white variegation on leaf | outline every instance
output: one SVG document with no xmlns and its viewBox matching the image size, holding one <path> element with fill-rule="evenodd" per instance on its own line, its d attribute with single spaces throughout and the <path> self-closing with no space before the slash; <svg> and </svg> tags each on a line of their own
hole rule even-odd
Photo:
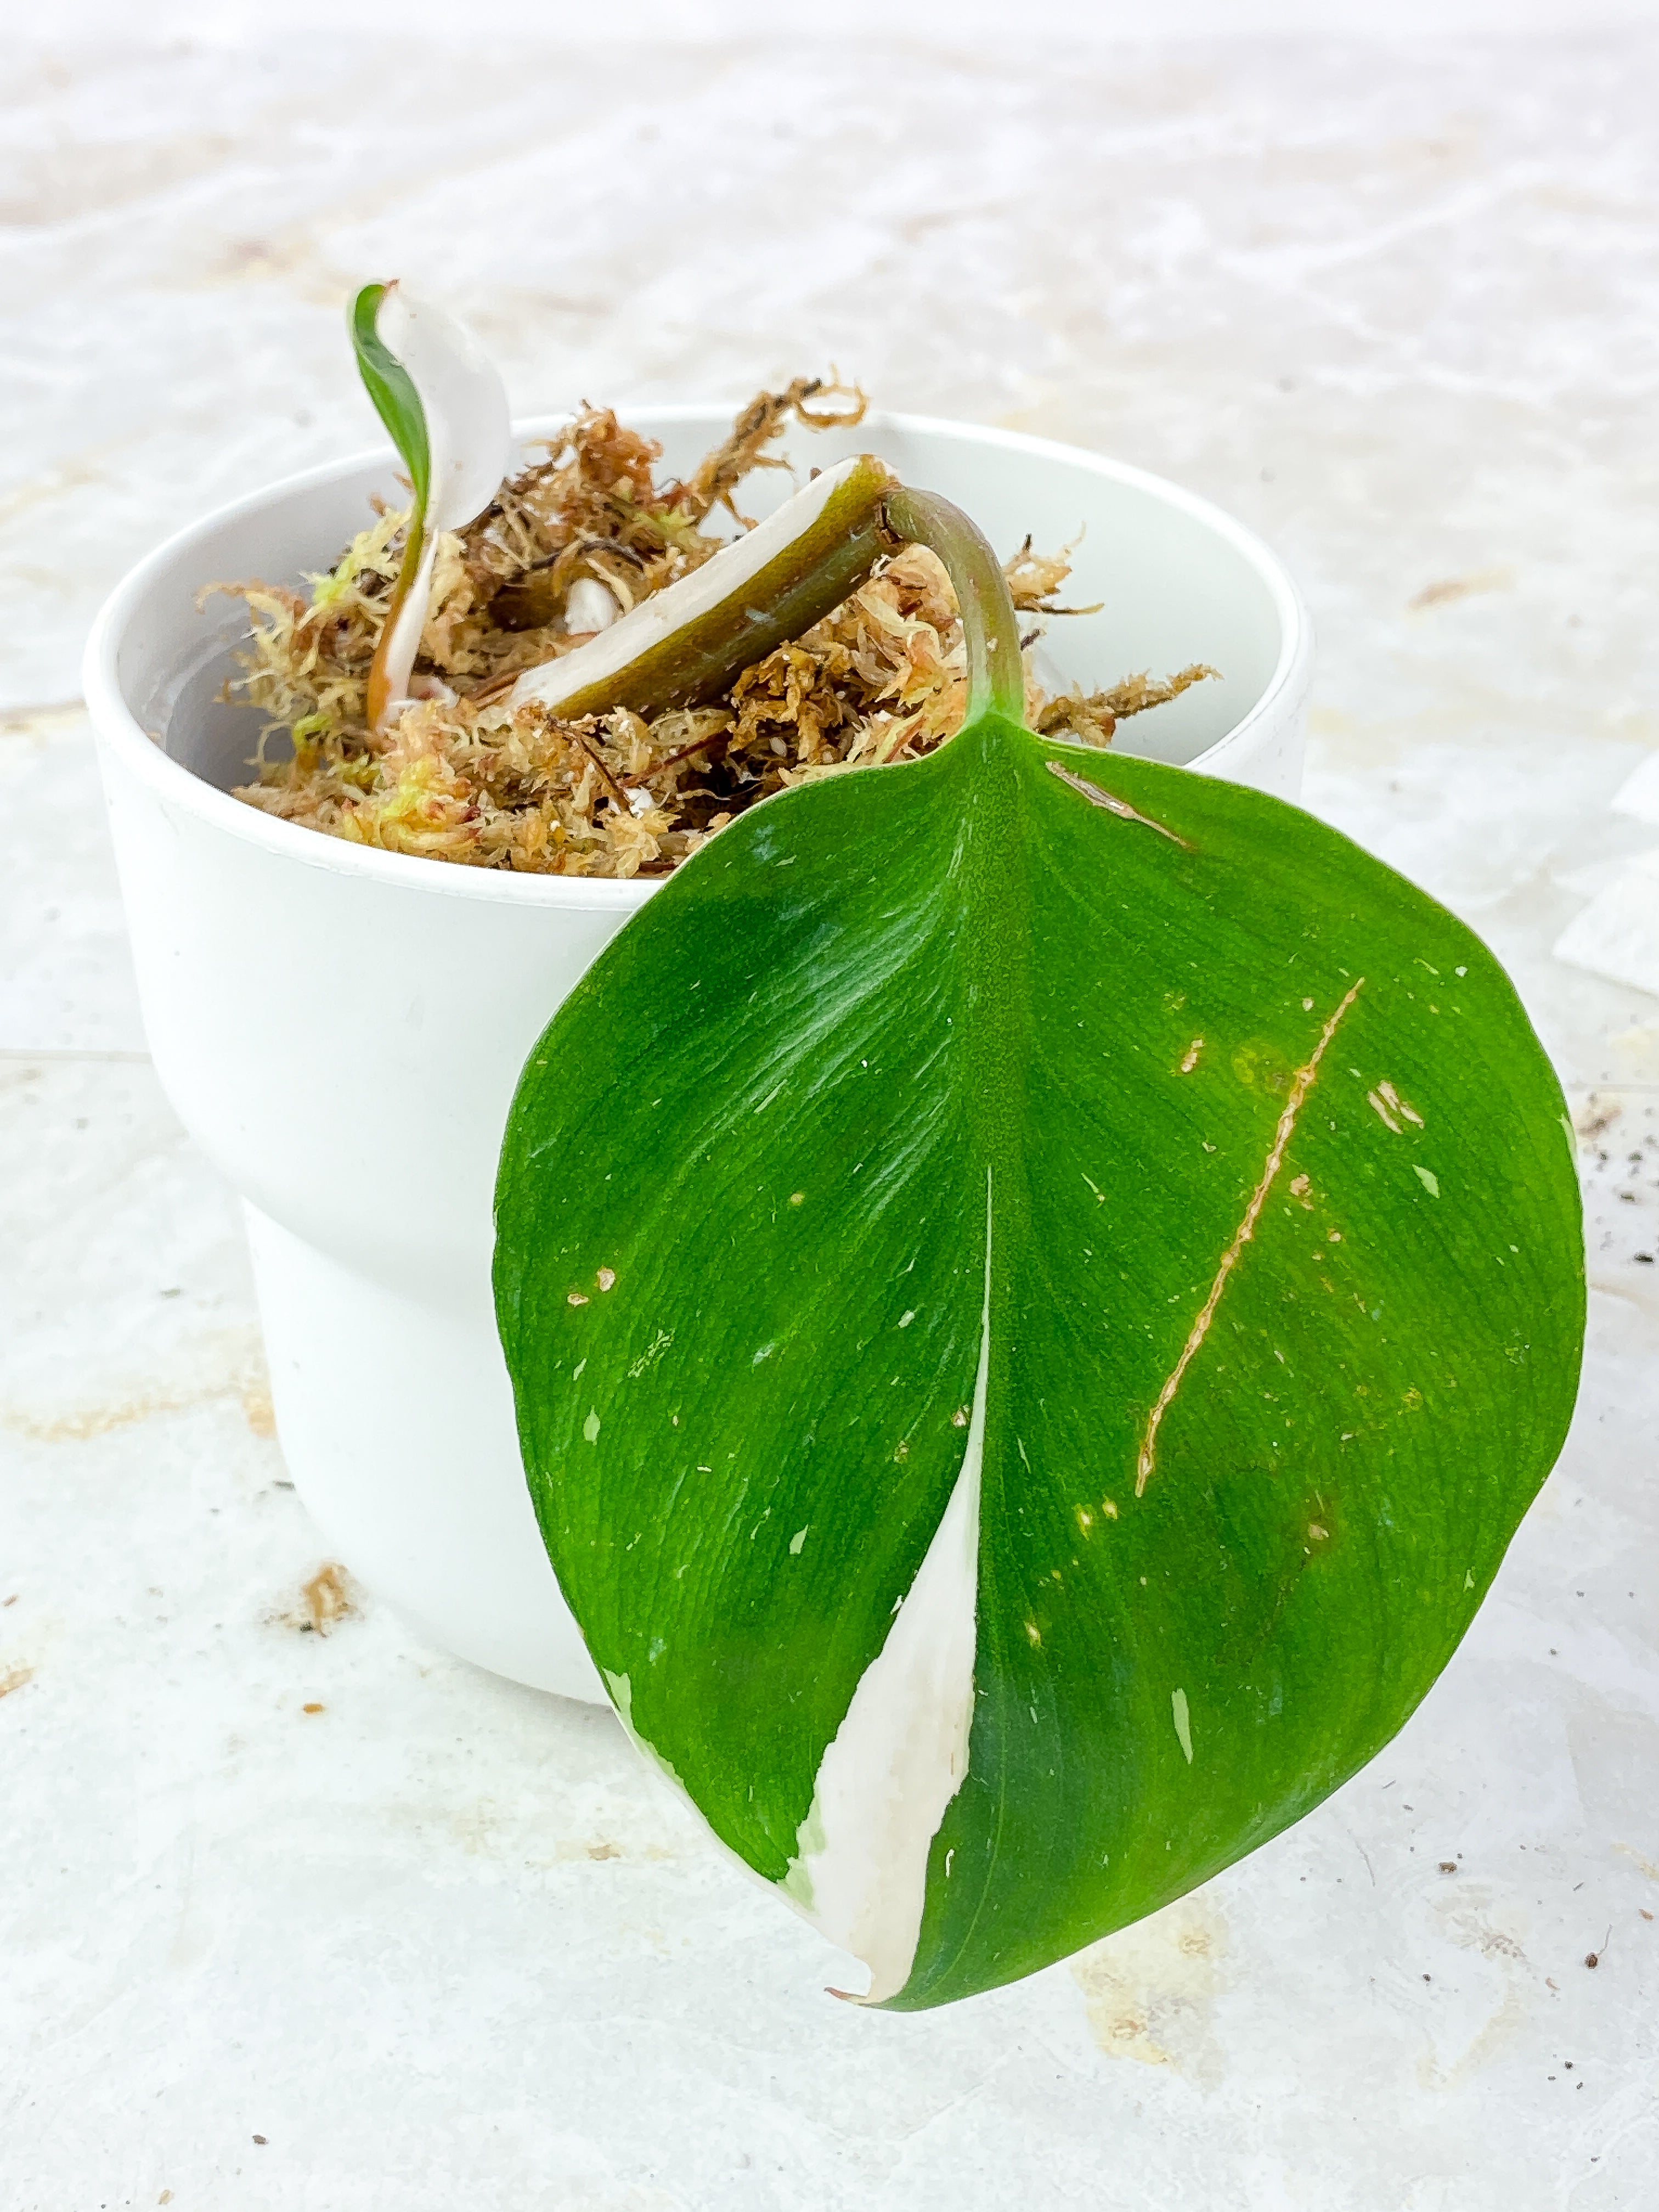
<svg viewBox="0 0 1659 2212">
<path fill-rule="evenodd" d="M 780 1887 L 820 1931 L 870 1969 L 865 2002 L 880 2002 L 897 1994 L 909 1977 L 924 1915 L 930 1847 L 968 1770 L 973 1704 L 981 1496 L 991 1337 L 990 1304 L 992 1216 L 988 1178 L 985 1288 L 980 1356 L 963 1461 L 943 1517 L 878 1656 L 864 1674 L 818 1771 L 811 1808 L 798 1834 L 799 1852 Z"/>
<path fill-rule="evenodd" d="M 417 500 L 410 526 L 422 538 L 419 565 L 398 605 L 381 649 L 386 702 L 381 720 L 394 714 L 411 696 L 410 678 L 429 608 L 433 577 L 441 538 L 469 524 L 494 498 L 512 466 L 513 441 L 506 391 L 495 365 L 468 330 L 447 311 L 395 283 L 386 287 L 375 318 L 378 337 L 409 375 L 419 399 L 429 452 L 429 489 L 423 511 Z"/>
</svg>

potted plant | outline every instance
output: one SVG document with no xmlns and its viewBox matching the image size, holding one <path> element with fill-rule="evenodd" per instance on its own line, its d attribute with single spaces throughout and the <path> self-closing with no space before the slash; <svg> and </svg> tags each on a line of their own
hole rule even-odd
<svg viewBox="0 0 1659 2212">
<path fill-rule="evenodd" d="M 1023 1973 L 1177 1895 L 1308 1809 L 1388 1739 L 1445 1664 L 1565 1431 L 1582 1336 L 1583 1274 L 1570 1135 L 1553 1078 L 1501 970 L 1462 925 L 1351 844 L 1261 789 L 1293 790 L 1308 645 L 1294 593 L 1246 534 L 1184 495 L 1065 448 L 901 419 L 839 434 L 843 475 L 872 452 L 904 483 L 872 494 L 884 517 L 945 560 L 962 614 L 968 700 L 960 732 L 909 766 L 811 780 L 738 815 L 657 884 L 445 866 L 275 821 L 227 795 L 247 746 L 219 694 L 233 623 L 204 639 L 193 594 L 216 577 L 315 560 L 376 473 L 362 463 L 300 479 L 185 532 L 119 587 L 88 653 L 116 841 L 156 1063 L 183 1116 L 246 1198 L 283 1442 L 301 1487 L 350 1563 L 468 1656 L 581 1695 L 594 1678 L 729 1846 L 868 1966 L 875 2000 L 933 2004 Z M 1167 748 L 1202 775 L 1032 731 L 1009 590 L 969 513 L 1001 538 L 1089 524 L 1117 635 L 1227 672 L 1171 709 Z M 654 630 L 631 617 L 545 679 L 558 708 L 665 653 L 680 678 L 709 643 L 720 555 Z M 443 419 L 368 312 L 358 343 L 408 460 L 415 402 L 444 463 Z M 806 521 L 793 576 L 839 570 Z M 421 494 L 417 493 L 400 582 L 416 590 Z M 649 427 L 706 432 L 689 410 Z"/>
</svg>

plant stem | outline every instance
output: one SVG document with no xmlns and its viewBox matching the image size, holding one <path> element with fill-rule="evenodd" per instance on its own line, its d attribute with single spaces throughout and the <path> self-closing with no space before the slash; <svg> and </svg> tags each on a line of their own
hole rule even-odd
<svg viewBox="0 0 1659 2212">
<path fill-rule="evenodd" d="M 968 514 L 940 495 L 896 485 L 883 502 L 890 533 L 897 540 L 924 544 L 935 553 L 947 570 L 957 599 L 963 626 L 969 676 L 968 721 L 992 710 L 1017 723 L 1024 723 L 1025 708 L 1024 670 L 1017 617 L 1007 581 L 987 538 Z"/>
<path fill-rule="evenodd" d="M 370 667 L 366 702 L 366 719 L 370 731 L 379 731 L 392 698 L 392 648 L 398 632 L 400 616 L 419 573 L 424 548 L 423 504 L 418 498 L 410 514 L 404 556 Z"/>
</svg>

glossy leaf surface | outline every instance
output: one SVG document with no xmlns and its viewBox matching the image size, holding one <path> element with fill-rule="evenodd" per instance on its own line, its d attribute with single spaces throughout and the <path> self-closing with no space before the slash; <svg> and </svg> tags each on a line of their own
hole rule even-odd
<svg viewBox="0 0 1659 2212">
<path fill-rule="evenodd" d="M 923 763 L 799 788 L 743 815 L 672 878 L 599 958 L 532 1055 L 512 1116 L 498 1188 L 497 1303 L 530 1483 L 559 1580 L 632 1729 L 673 1771 L 721 1839 L 844 1942 L 873 1924 L 870 1881 L 890 1890 L 874 1991 L 904 2007 L 943 2002 L 1028 1972 L 1178 1896 L 1304 1814 L 1389 1740 L 1446 1664 L 1562 1441 L 1575 1393 L 1584 1303 L 1577 1194 L 1560 1091 L 1506 977 L 1467 927 L 1338 834 L 1275 799 L 1158 764 L 1054 744 L 989 714 Z M 891 1638 L 946 1639 L 962 1590 L 904 1603 L 954 1496 L 969 1524 L 966 1745 L 937 1806 L 905 1796 L 951 1735 L 949 1671 L 876 1667 Z"/>
</svg>

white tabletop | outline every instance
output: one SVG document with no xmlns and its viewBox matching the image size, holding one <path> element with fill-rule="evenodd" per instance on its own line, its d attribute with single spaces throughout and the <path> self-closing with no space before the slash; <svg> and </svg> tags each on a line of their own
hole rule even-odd
<svg viewBox="0 0 1659 2212">
<path fill-rule="evenodd" d="M 763 2212 L 1177 2207 L 1183 2212 L 1606 2212 L 1659 2201 L 1659 999 L 1565 966 L 1552 946 L 1659 830 L 1610 804 L 1659 742 L 1659 483 L 1654 467 L 1659 167 L 1648 33 L 1366 47 L 1296 37 L 1120 52 L 1042 35 L 945 53 L 937 11 L 908 39 L 725 35 L 561 51 L 503 36 L 470 57 L 240 11 L 237 33 L 197 45 L 67 34 L 9 70 L 0 211 L 0 2204 L 8 2212 Z M 729 392 L 836 362 L 888 404 L 1019 426 L 1095 446 L 1191 483 L 1261 529 L 1299 574 L 1321 635 L 1309 802 L 1445 899 L 1511 964 L 1587 1134 L 1591 1342 L 1577 1427 L 1464 1647 L 1397 1743 L 1308 1820 L 1180 1905 L 1027 1984 L 928 2016 L 868 2015 L 823 1995 L 831 1954 L 720 1856 L 604 1715 L 523 1692 L 429 1650 L 370 1598 L 319 1636 L 301 1593 L 326 1557 L 283 1479 L 234 1206 L 173 1119 L 144 1057 L 76 667 L 85 621 L 129 559 L 207 505 L 373 434 L 342 341 L 349 281 L 413 276 L 467 314 L 503 364 L 516 408 Z"/>
</svg>

